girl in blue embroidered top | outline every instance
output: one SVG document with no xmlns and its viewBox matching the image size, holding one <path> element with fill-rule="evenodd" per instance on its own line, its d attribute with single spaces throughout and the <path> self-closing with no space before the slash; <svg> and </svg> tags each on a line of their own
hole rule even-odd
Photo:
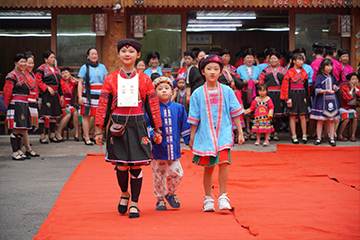
<svg viewBox="0 0 360 240">
<path fill-rule="evenodd" d="M 199 72 L 206 82 L 205 84 L 195 90 L 191 96 L 188 121 L 191 125 L 191 132 L 189 145 L 195 155 L 192 162 L 204 167 L 204 175 L 203 182 L 206 195 L 203 204 L 203 211 L 215 211 L 214 205 L 214 201 L 211 196 L 212 194 L 212 176 L 215 166 L 219 164 L 219 176 L 220 196 L 218 199 L 218 205 L 220 210 L 231 210 L 226 191 L 228 176 L 228 166 L 231 162 L 230 155 L 230 149 L 233 145 L 232 118 L 238 130 L 238 143 L 241 145 L 244 141 L 242 129 L 239 116 L 244 112 L 232 89 L 225 85 L 218 83 L 218 79 L 221 75 L 224 64 L 223 60 L 217 55 L 206 55 L 199 61 Z"/>
<path fill-rule="evenodd" d="M 152 166 L 154 190 L 155 195 L 157 198 L 156 211 L 167 210 L 164 200 L 164 198 L 167 200 L 171 207 L 176 208 L 180 207 L 179 199 L 175 193 L 183 176 L 183 170 L 179 160 L 181 156 L 180 137 L 183 137 L 185 144 L 189 145 L 190 135 L 190 125 L 187 121 L 187 114 L 183 105 L 170 101 L 173 87 L 172 81 L 170 78 L 162 76 L 154 80 L 153 84 L 160 103 L 160 110 L 162 122 L 162 127 L 159 128 L 162 132 L 162 142 L 158 144 L 154 144 L 152 150 L 153 155 Z M 154 133 L 148 121 L 150 136 L 156 143 L 156 136 L 154 139 Z"/>
<path fill-rule="evenodd" d="M 339 105 L 338 100 L 335 94 L 338 89 L 338 83 L 335 77 L 332 73 L 333 67 L 333 63 L 331 59 L 327 58 L 321 62 L 317 75 L 315 85 L 315 94 L 311 111 L 310 118 L 311 119 L 317 120 L 317 138 L 314 144 L 318 146 L 321 142 L 321 138 L 323 125 L 324 120 L 328 123 L 328 128 L 330 131 L 330 139 L 329 144 L 332 146 L 336 146 L 336 143 L 334 139 L 334 134 L 335 130 L 334 121 L 338 120 L 340 119 L 339 112 Z"/>
</svg>

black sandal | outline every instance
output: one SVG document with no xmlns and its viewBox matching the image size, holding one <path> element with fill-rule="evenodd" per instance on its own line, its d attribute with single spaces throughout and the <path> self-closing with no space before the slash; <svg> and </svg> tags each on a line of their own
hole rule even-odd
<svg viewBox="0 0 360 240">
<path fill-rule="evenodd" d="M 24 158 L 19 154 L 18 154 L 14 156 L 12 156 L 12 160 L 19 161 L 23 161 L 26 159 Z"/>
<path fill-rule="evenodd" d="M 85 140 L 84 141 L 85 145 L 92 146 L 94 145 L 92 141 L 89 139 Z M 90 141 L 90 143 L 87 142 Z"/>
<path fill-rule="evenodd" d="M 49 142 L 44 138 L 40 138 L 39 141 L 41 144 L 48 144 Z"/>
<path fill-rule="evenodd" d="M 127 211 L 128 206 L 129 202 L 129 197 L 125 197 L 121 196 L 120 201 L 118 207 L 118 212 L 121 214 L 125 214 Z M 127 200 L 127 204 L 126 205 L 122 205 L 120 204 L 122 199 L 123 199 Z"/>
<path fill-rule="evenodd" d="M 50 142 L 59 143 L 61 142 L 54 136 L 54 137 L 49 138 Z"/>
<path fill-rule="evenodd" d="M 25 154 L 27 157 L 40 157 L 40 155 L 36 153 L 32 150 L 28 151 L 26 151 Z M 31 153 L 34 152 L 34 154 Z"/>
<path fill-rule="evenodd" d="M 131 208 L 136 208 L 138 212 L 129 212 L 129 219 L 130 218 L 137 218 L 141 215 L 139 215 L 140 209 L 139 211 L 138 207 L 134 206 L 130 206 L 129 211 L 130 211 Z"/>
<path fill-rule="evenodd" d="M 74 137 L 74 141 L 75 141 L 79 142 L 79 138 L 78 137 Z"/>
</svg>

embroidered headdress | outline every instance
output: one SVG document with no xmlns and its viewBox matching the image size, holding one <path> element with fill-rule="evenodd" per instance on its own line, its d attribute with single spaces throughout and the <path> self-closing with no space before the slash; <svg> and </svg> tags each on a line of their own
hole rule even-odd
<svg viewBox="0 0 360 240">
<path fill-rule="evenodd" d="M 218 63 L 220 66 L 220 71 L 221 73 L 224 65 L 224 62 L 222 58 L 217 55 L 211 54 L 210 55 L 206 55 L 202 58 L 200 59 L 199 64 L 199 70 L 200 74 L 204 80 L 206 80 L 202 73 L 202 71 L 205 67 L 208 64 L 212 62 Z"/>
<path fill-rule="evenodd" d="M 162 76 L 157 78 L 153 81 L 153 84 L 155 88 L 156 89 L 158 85 L 160 85 L 162 83 L 168 83 L 171 87 L 172 89 L 173 87 L 173 85 L 171 79 L 167 77 Z"/>
</svg>

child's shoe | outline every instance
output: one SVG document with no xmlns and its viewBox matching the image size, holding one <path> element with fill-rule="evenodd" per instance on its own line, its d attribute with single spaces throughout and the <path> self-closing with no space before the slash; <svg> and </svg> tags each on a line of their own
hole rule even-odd
<svg viewBox="0 0 360 240">
<path fill-rule="evenodd" d="M 329 142 L 330 145 L 334 147 L 336 146 L 336 143 L 334 139 L 330 139 Z"/>
<path fill-rule="evenodd" d="M 167 209 L 165 202 L 162 198 L 161 200 L 158 200 L 156 204 L 156 210 L 159 211 L 166 211 Z"/>
<path fill-rule="evenodd" d="M 267 140 L 266 140 L 263 142 L 263 146 L 267 146 L 271 143 Z"/>
<path fill-rule="evenodd" d="M 314 145 L 318 145 L 321 144 L 322 140 L 318 138 L 318 139 L 315 140 Z"/>
<path fill-rule="evenodd" d="M 307 135 L 303 135 L 302 137 L 302 141 L 305 145 L 307 142 Z"/>
<path fill-rule="evenodd" d="M 299 142 L 297 138 L 297 136 L 292 136 L 292 143 L 295 144 L 299 144 Z"/>
<path fill-rule="evenodd" d="M 261 140 L 256 140 L 255 142 L 255 146 L 259 146 L 261 142 L 259 141 Z"/>
<path fill-rule="evenodd" d="M 214 204 L 214 200 L 209 196 L 205 196 L 203 204 L 203 211 L 206 212 L 213 212 L 215 211 Z"/>
<path fill-rule="evenodd" d="M 171 195 L 167 194 L 166 196 L 165 194 L 165 199 L 168 201 L 169 205 L 173 208 L 180 208 L 180 202 L 177 196 L 178 195 L 173 194 Z"/>
<path fill-rule="evenodd" d="M 231 210 L 231 207 L 229 203 L 230 199 L 227 197 L 227 193 L 223 193 L 218 199 L 218 202 L 219 210 Z"/>
</svg>

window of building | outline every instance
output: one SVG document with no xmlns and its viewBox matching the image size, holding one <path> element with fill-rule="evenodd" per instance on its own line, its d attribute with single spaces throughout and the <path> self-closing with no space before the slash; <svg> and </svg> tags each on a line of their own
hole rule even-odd
<svg viewBox="0 0 360 240">
<path fill-rule="evenodd" d="M 339 49 L 341 45 L 341 34 L 339 33 L 337 28 L 338 16 L 337 14 L 295 14 L 295 48 L 301 47 L 305 48 L 307 53 L 307 61 L 312 61 L 315 59 L 312 55 L 312 44 L 316 42 L 320 42 L 324 44 L 331 43 L 336 43 Z"/>
<path fill-rule="evenodd" d="M 96 33 L 91 31 L 91 15 L 57 15 L 57 51 L 57 65 L 60 67 L 65 66 L 72 67 L 76 73 L 80 67 L 86 62 L 86 53 L 88 49 L 92 47 L 96 47 Z"/>
<path fill-rule="evenodd" d="M 181 58 L 181 15 L 177 14 L 168 15 L 164 14 L 165 15 L 147 15 L 147 31 L 143 38 L 138 40 L 142 45 L 141 54 L 142 54 L 141 58 L 146 60 L 148 53 L 155 51 L 159 53 L 160 57 L 159 64 L 169 64 L 173 67 L 173 71 L 177 71 L 179 67 Z"/>
</svg>

